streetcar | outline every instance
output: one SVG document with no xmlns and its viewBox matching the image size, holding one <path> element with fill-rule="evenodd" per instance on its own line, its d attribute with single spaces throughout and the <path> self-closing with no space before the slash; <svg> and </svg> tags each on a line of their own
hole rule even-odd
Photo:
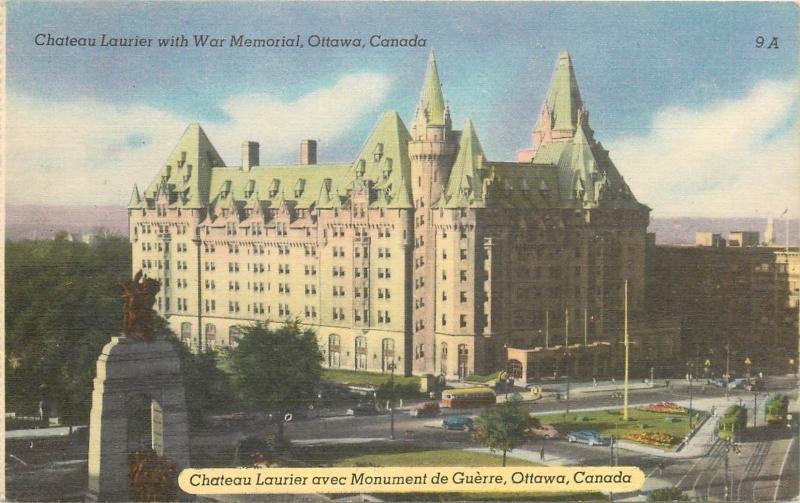
<svg viewBox="0 0 800 503">
<path fill-rule="evenodd" d="M 788 404 L 789 400 L 787 396 L 776 392 L 765 404 L 765 412 L 766 422 L 771 425 L 784 425 L 786 422 L 788 411 Z"/>
<path fill-rule="evenodd" d="M 494 405 L 496 402 L 496 394 L 491 388 L 485 387 L 470 387 L 472 388 L 447 389 L 442 392 L 442 407 L 458 408 L 479 407 L 477 406 Z"/>
<path fill-rule="evenodd" d="M 729 441 L 733 441 L 737 439 L 745 429 L 747 424 L 747 409 L 738 405 L 732 405 L 726 409 L 719 422 L 719 438 Z"/>
</svg>

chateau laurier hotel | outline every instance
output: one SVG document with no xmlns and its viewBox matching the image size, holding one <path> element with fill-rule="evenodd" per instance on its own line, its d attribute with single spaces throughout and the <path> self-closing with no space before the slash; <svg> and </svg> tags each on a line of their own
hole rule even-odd
<svg viewBox="0 0 800 503">
<path fill-rule="evenodd" d="M 625 279 L 628 283 L 628 307 L 634 317 L 643 305 L 646 235 L 650 209 L 636 200 L 590 127 L 568 53 L 559 55 L 547 96 L 538 112 L 531 106 L 532 147 L 519 152 L 516 161 L 495 161 L 485 158 L 476 129 L 470 121 L 455 130 L 442 90 L 433 53 L 429 58 L 417 110 L 409 131 L 396 112 L 385 112 L 353 161 L 331 164 L 317 163 L 317 142 L 307 139 L 300 147 L 299 165 L 260 165 L 258 142 L 243 142 L 241 166 L 226 166 L 199 125 L 190 125 L 157 176 L 142 194 L 135 187 L 129 206 L 133 268 L 163 282 L 157 306 L 183 341 L 194 349 L 235 344 L 241 326 L 258 319 L 277 323 L 294 318 L 316 330 L 327 367 L 382 372 L 392 363 L 403 373 L 444 375 L 451 378 L 509 367 L 519 377 L 558 372 L 546 357 L 568 354 L 599 375 L 620 339 Z"/>
</svg>

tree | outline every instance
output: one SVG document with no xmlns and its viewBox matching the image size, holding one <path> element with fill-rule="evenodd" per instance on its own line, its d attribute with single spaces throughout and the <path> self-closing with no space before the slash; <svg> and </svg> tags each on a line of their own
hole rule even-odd
<svg viewBox="0 0 800 503">
<path fill-rule="evenodd" d="M 242 327 L 243 336 L 240 340 L 238 346 L 228 353 L 228 365 L 232 375 L 232 384 L 239 397 L 244 401 L 267 412 L 274 413 L 278 418 L 277 442 L 283 443 L 283 416 L 294 408 L 310 405 L 317 398 L 317 387 L 321 378 L 321 363 L 323 359 L 317 341 L 316 334 L 311 330 L 303 330 L 297 321 L 289 321 L 278 329 L 269 329 L 266 324 L 259 322 L 254 325 Z"/>
<path fill-rule="evenodd" d="M 689 497 L 683 493 L 681 489 L 677 487 L 668 487 L 657 489 L 651 492 L 648 498 L 648 501 L 660 502 L 661 501 L 689 501 Z"/>
<path fill-rule="evenodd" d="M 524 408 L 519 400 L 510 400 L 495 407 L 484 410 L 476 421 L 473 438 L 488 448 L 493 452 L 499 450 L 503 452 L 503 466 L 506 466 L 506 453 L 523 444 L 528 436 L 528 430 L 539 425 L 538 419 L 532 417 Z"/>
</svg>

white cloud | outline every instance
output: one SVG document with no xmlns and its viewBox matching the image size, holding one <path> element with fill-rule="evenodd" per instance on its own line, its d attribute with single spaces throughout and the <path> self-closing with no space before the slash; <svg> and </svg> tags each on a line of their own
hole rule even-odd
<svg viewBox="0 0 800 503">
<path fill-rule="evenodd" d="M 127 203 L 133 184 L 146 185 L 156 174 L 188 124 L 196 120 L 142 105 L 117 106 L 91 99 L 69 102 L 52 102 L 13 95 L 9 101 L 6 147 L 7 170 L 5 180 L 8 204 L 118 205 Z M 282 101 L 275 96 L 255 94 L 230 98 L 222 104 L 228 120 L 218 123 L 204 122 L 203 127 L 228 165 L 240 164 L 240 144 L 246 140 L 261 141 L 261 161 L 296 159 L 299 155 L 300 140 L 307 138 L 319 139 L 323 147 L 344 140 L 361 119 L 377 121 L 381 105 L 391 85 L 388 77 L 376 74 L 352 74 L 342 78 L 330 87 L 315 90 L 292 101 Z"/>
<path fill-rule="evenodd" d="M 653 208 L 653 216 L 766 216 L 781 211 L 788 206 L 792 214 L 797 215 L 800 210 L 800 125 L 797 118 L 799 103 L 798 82 L 761 81 L 741 99 L 710 102 L 698 110 L 677 106 L 663 109 L 654 115 L 651 129 L 641 135 L 621 138 L 608 142 L 612 157 L 639 200 Z"/>
</svg>

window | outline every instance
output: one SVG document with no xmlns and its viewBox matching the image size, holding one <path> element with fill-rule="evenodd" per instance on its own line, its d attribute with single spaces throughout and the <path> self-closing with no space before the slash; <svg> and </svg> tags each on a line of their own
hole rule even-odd
<svg viewBox="0 0 800 503">
<path fill-rule="evenodd" d="M 233 346 L 237 345 L 241 338 L 242 334 L 241 329 L 237 326 L 233 326 L 229 328 L 229 346 Z"/>
<path fill-rule="evenodd" d="M 382 370 L 385 372 L 390 370 L 395 364 L 395 354 L 394 349 L 395 347 L 393 339 L 386 338 L 382 340 Z"/>
<path fill-rule="evenodd" d="M 465 282 L 467 281 L 467 271 L 465 270 L 460 270 L 460 281 Z"/>
<path fill-rule="evenodd" d="M 355 340 L 355 370 L 366 370 L 367 366 L 367 342 L 366 337 L 362 336 L 358 336 Z"/>
<path fill-rule="evenodd" d="M 467 326 L 467 316 L 462 314 L 462 315 L 459 316 L 459 324 L 461 328 L 463 328 Z"/>
<path fill-rule="evenodd" d="M 461 291 L 460 294 L 460 302 L 462 303 L 466 303 L 467 301 L 467 295 L 465 291 Z"/>
<path fill-rule="evenodd" d="M 192 324 L 188 322 L 185 322 L 181 323 L 181 340 L 186 341 L 190 339 L 192 335 Z"/>
<path fill-rule="evenodd" d="M 442 314 L 441 319 L 441 326 L 446 326 L 447 322 L 446 321 L 446 315 L 444 314 Z"/>
<path fill-rule="evenodd" d="M 465 249 L 460 249 L 460 259 L 462 260 L 466 260 L 467 258 L 467 250 Z"/>
<path fill-rule="evenodd" d="M 205 325 L 205 333 L 206 337 L 207 345 L 214 345 L 216 342 L 216 325 L 214 324 L 210 323 Z"/>
<path fill-rule="evenodd" d="M 328 366 L 332 368 L 339 368 L 341 364 L 340 357 L 340 346 L 341 342 L 339 336 L 335 334 L 330 334 L 328 338 Z"/>
</svg>

